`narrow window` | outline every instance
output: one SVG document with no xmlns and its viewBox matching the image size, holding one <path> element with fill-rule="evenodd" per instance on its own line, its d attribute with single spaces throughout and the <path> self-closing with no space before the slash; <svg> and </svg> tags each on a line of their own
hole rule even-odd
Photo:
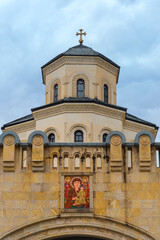
<svg viewBox="0 0 160 240">
<path fill-rule="evenodd" d="M 102 166 L 102 162 L 101 155 L 98 155 L 97 158 L 97 168 L 101 168 Z"/>
<path fill-rule="evenodd" d="M 22 167 L 25 168 L 27 167 L 27 150 L 25 150 L 27 149 L 23 150 L 23 158 Z"/>
<path fill-rule="evenodd" d="M 86 168 L 90 168 L 91 166 L 90 155 L 87 155 L 86 158 Z"/>
<path fill-rule="evenodd" d="M 132 168 L 132 149 L 130 148 L 128 148 L 128 168 Z"/>
<path fill-rule="evenodd" d="M 104 88 L 104 102 L 107 103 L 108 103 L 108 87 L 105 83 Z"/>
<path fill-rule="evenodd" d="M 57 168 L 58 164 L 58 159 L 57 155 L 54 155 L 53 158 L 53 168 Z"/>
<path fill-rule="evenodd" d="M 86 95 L 84 93 L 85 85 L 84 80 L 83 79 L 79 79 L 77 82 L 77 96 L 78 98 L 82 98 Z"/>
<path fill-rule="evenodd" d="M 75 158 L 75 168 L 79 168 L 80 166 L 80 160 L 79 155 L 76 155 Z"/>
<path fill-rule="evenodd" d="M 55 142 L 55 134 L 51 133 L 52 134 L 49 134 L 48 138 L 49 142 Z"/>
<path fill-rule="evenodd" d="M 68 168 L 68 155 L 66 153 L 64 156 L 64 168 Z"/>
<path fill-rule="evenodd" d="M 58 100 L 58 85 L 57 83 L 54 87 L 54 102 L 57 102 Z"/>
<path fill-rule="evenodd" d="M 103 135 L 103 142 L 106 142 L 107 140 L 107 135 L 109 134 L 105 133 Z"/>
<path fill-rule="evenodd" d="M 77 142 L 83 142 L 83 132 L 79 130 L 77 130 L 74 134 L 74 141 Z"/>
</svg>

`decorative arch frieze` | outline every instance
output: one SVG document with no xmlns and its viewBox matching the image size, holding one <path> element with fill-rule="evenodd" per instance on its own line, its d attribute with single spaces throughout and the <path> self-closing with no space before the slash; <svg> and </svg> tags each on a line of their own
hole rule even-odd
<svg viewBox="0 0 160 240">
<path fill-rule="evenodd" d="M 142 135 L 147 135 L 150 139 L 150 143 L 153 144 L 154 144 L 155 140 L 155 139 L 152 133 L 148 131 L 141 131 L 137 133 L 134 141 L 134 144 L 138 145 L 139 144 L 139 140 Z"/>
<path fill-rule="evenodd" d="M 20 142 L 19 136 L 14 132 L 12 131 L 5 131 L 7 132 L 3 132 L 0 136 L 0 145 L 3 145 L 3 141 L 6 136 L 11 135 L 14 139 L 15 146 L 16 144 L 17 146 Z"/>
<path fill-rule="evenodd" d="M 121 144 L 125 144 L 126 142 L 126 138 L 124 134 L 122 132 L 118 131 L 113 131 L 109 133 L 107 137 L 107 142 L 105 143 L 110 144 L 111 144 L 111 140 L 112 136 L 117 135 L 121 138 Z"/>
<path fill-rule="evenodd" d="M 58 87 L 58 100 L 62 99 L 61 98 L 61 81 L 58 79 L 54 79 L 56 80 L 52 80 L 50 88 L 50 102 L 53 102 L 55 100 L 53 98 L 55 97 L 53 96 L 54 94 L 53 95 L 54 91 L 54 87 L 57 83 Z"/>
<path fill-rule="evenodd" d="M 103 139 L 101 138 L 103 138 L 103 134 L 106 134 L 104 133 L 108 134 L 113 131 L 111 130 L 113 129 L 106 127 L 102 128 L 99 132 L 98 137 L 99 142 L 102 142 Z"/>
<path fill-rule="evenodd" d="M 95 217 L 80 216 L 73 217 L 64 217 L 56 216 L 32 222 L 28 224 L 22 226 L 0 236 L 0 240 L 9 240 L 7 239 L 14 240 L 32 240 L 30 239 L 39 240 L 44 240 L 55 239 L 59 238 L 76 236 L 83 237 L 90 237 L 94 238 L 98 237 L 102 239 L 111 240 L 121 240 L 119 239 L 128 240 L 157 240 L 159 239 L 148 232 L 138 227 L 131 224 L 116 220 L 111 218 L 95 216 Z"/>
<path fill-rule="evenodd" d="M 72 126 L 69 130 L 69 140 L 70 142 L 74 142 L 74 132 L 78 130 L 82 131 L 83 133 L 83 142 L 87 142 L 88 130 L 86 126 L 82 124 L 78 123 L 80 124 L 76 124 Z"/>
<path fill-rule="evenodd" d="M 44 132 L 47 136 L 48 137 L 51 133 L 55 134 L 55 142 L 60 139 L 60 134 L 58 130 L 59 129 L 57 129 L 53 127 L 51 127 L 47 128 Z"/>
<path fill-rule="evenodd" d="M 72 97 L 77 97 L 77 83 L 78 79 L 83 79 L 85 83 L 85 97 L 89 97 L 89 79 L 83 74 L 79 74 L 75 76 L 72 81 Z"/>
<path fill-rule="evenodd" d="M 31 146 L 32 144 L 33 139 L 36 135 L 40 135 L 43 139 L 43 143 L 45 144 L 48 144 L 49 143 L 47 135 L 43 132 L 38 130 L 33 132 L 29 135 L 28 140 L 28 142 Z"/>
</svg>

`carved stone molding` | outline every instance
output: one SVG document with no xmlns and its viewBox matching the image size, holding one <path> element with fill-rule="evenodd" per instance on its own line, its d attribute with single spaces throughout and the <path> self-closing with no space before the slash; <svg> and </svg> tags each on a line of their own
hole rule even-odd
<svg viewBox="0 0 160 240">
<path fill-rule="evenodd" d="M 36 135 L 33 139 L 33 144 L 37 146 L 39 146 L 43 144 L 43 139 L 40 135 Z"/>
<path fill-rule="evenodd" d="M 27 131 L 34 130 L 36 127 L 36 123 L 34 120 L 29 122 L 23 123 L 21 123 L 17 125 L 8 127 L 6 128 L 7 132 L 8 130 L 11 131 L 18 133 L 26 132 Z"/>
<path fill-rule="evenodd" d="M 70 112 L 68 113 L 75 112 L 89 112 L 101 114 L 104 116 L 107 116 L 118 119 L 123 120 L 125 112 L 115 109 L 111 109 L 111 108 L 98 105 L 91 103 L 92 104 L 84 103 L 86 104 L 81 103 L 75 104 L 65 103 L 60 105 L 47 108 L 47 109 L 40 110 L 33 113 L 34 117 L 36 120 L 45 118 L 51 116 L 57 115 L 61 113 L 65 113 Z"/>
<path fill-rule="evenodd" d="M 44 79 L 44 83 L 46 83 L 46 75 L 47 75 L 58 68 L 64 65 L 65 64 L 84 64 L 97 65 L 103 68 L 108 71 L 117 76 L 119 71 L 119 69 L 111 64 L 107 62 L 99 57 L 95 57 L 81 56 L 72 56 L 66 57 L 68 56 L 64 56 L 62 57 L 56 61 L 52 62 L 52 63 L 42 69 L 43 79 Z"/>
<path fill-rule="evenodd" d="M 4 144 L 8 145 L 9 146 L 14 144 L 15 140 L 13 136 L 11 135 L 7 135 L 4 139 Z"/>
<path fill-rule="evenodd" d="M 145 125 L 140 123 L 136 123 L 132 121 L 128 121 L 126 119 L 123 126 L 125 130 L 126 129 L 136 131 L 138 132 L 143 130 L 146 131 L 150 131 L 154 134 L 155 134 L 155 130 L 154 127 L 148 126 Z"/>
<path fill-rule="evenodd" d="M 116 146 L 121 144 L 121 139 L 118 135 L 114 135 L 111 139 L 111 144 L 115 145 Z"/>
<path fill-rule="evenodd" d="M 139 140 L 141 144 L 145 146 L 146 145 L 150 144 L 150 138 L 146 135 L 142 135 Z"/>
<path fill-rule="evenodd" d="M 116 220 L 111 218 L 106 218 L 98 216 L 93 217 L 93 214 L 87 213 L 83 213 L 78 214 L 77 212 L 75 216 L 70 217 L 70 213 L 65 213 L 64 217 L 56 216 L 44 219 L 40 219 L 40 220 L 29 223 L 2 235 L 0 237 L 1 240 L 33 240 L 31 239 L 37 240 L 57 238 L 65 237 L 78 236 L 82 236 L 80 237 L 86 236 L 94 238 L 98 237 L 103 239 L 118 240 L 118 239 L 129 240 L 143 239 L 148 240 L 157 240 L 157 238 L 151 234 L 144 230 L 138 227 L 131 224 L 127 224 L 121 221 Z"/>
</svg>

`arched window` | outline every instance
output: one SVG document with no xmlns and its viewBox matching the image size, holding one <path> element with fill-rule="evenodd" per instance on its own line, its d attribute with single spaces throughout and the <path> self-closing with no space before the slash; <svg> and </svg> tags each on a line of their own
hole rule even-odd
<svg viewBox="0 0 160 240">
<path fill-rule="evenodd" d="M 85 83 L 83 79 L 79 79 L 77 82 L 77 97 L 80 98 L 85 97 L 84 91 L 85 89 Z"/>
<path fill-rule="evenodd" d="M 103 135 L 103 140 L 102 138 L 103 142 L 106 142 L 107 138 L 107 135 L 109 134 L 105 133 Z"/>
<path fill-rule="evenodd" d="M 77 142 L 83 142 L 83 132 L 81 130 L 77 130 L 76 132 L 75 130 L 74 137 L 74 141 Z"/>
<path fill-rule="evenodd" d="M 105 83 L 104 88 L 104 102 L 107 103 L 108 103 L 108 87 Z"/>
<path fill-rule="evenodd" d="M 49 142 L 55 142 L 55 134 L 51 133 L 52 134 L 49 134 L 48 138 Z"/>
<path fill-rule="evenodd" d="M 54 102 L 57 102 L 58 100 L 58 84 L 55 84 L 54 87 Z"/>
</svg>

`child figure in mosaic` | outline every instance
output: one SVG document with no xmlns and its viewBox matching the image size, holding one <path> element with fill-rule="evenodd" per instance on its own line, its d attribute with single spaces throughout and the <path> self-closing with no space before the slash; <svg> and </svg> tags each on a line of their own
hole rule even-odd
<svg viewBox="0 0 160 240">
<path fill-rule="evenodd" d="M 86 204 L 86 194 L 84 190 L 84 186 L 82 185 L 81 184 L 80 189 L 78 193 L 75 201 L 74 206 L 77 205 L 82 205 Z"/>
</svg>

